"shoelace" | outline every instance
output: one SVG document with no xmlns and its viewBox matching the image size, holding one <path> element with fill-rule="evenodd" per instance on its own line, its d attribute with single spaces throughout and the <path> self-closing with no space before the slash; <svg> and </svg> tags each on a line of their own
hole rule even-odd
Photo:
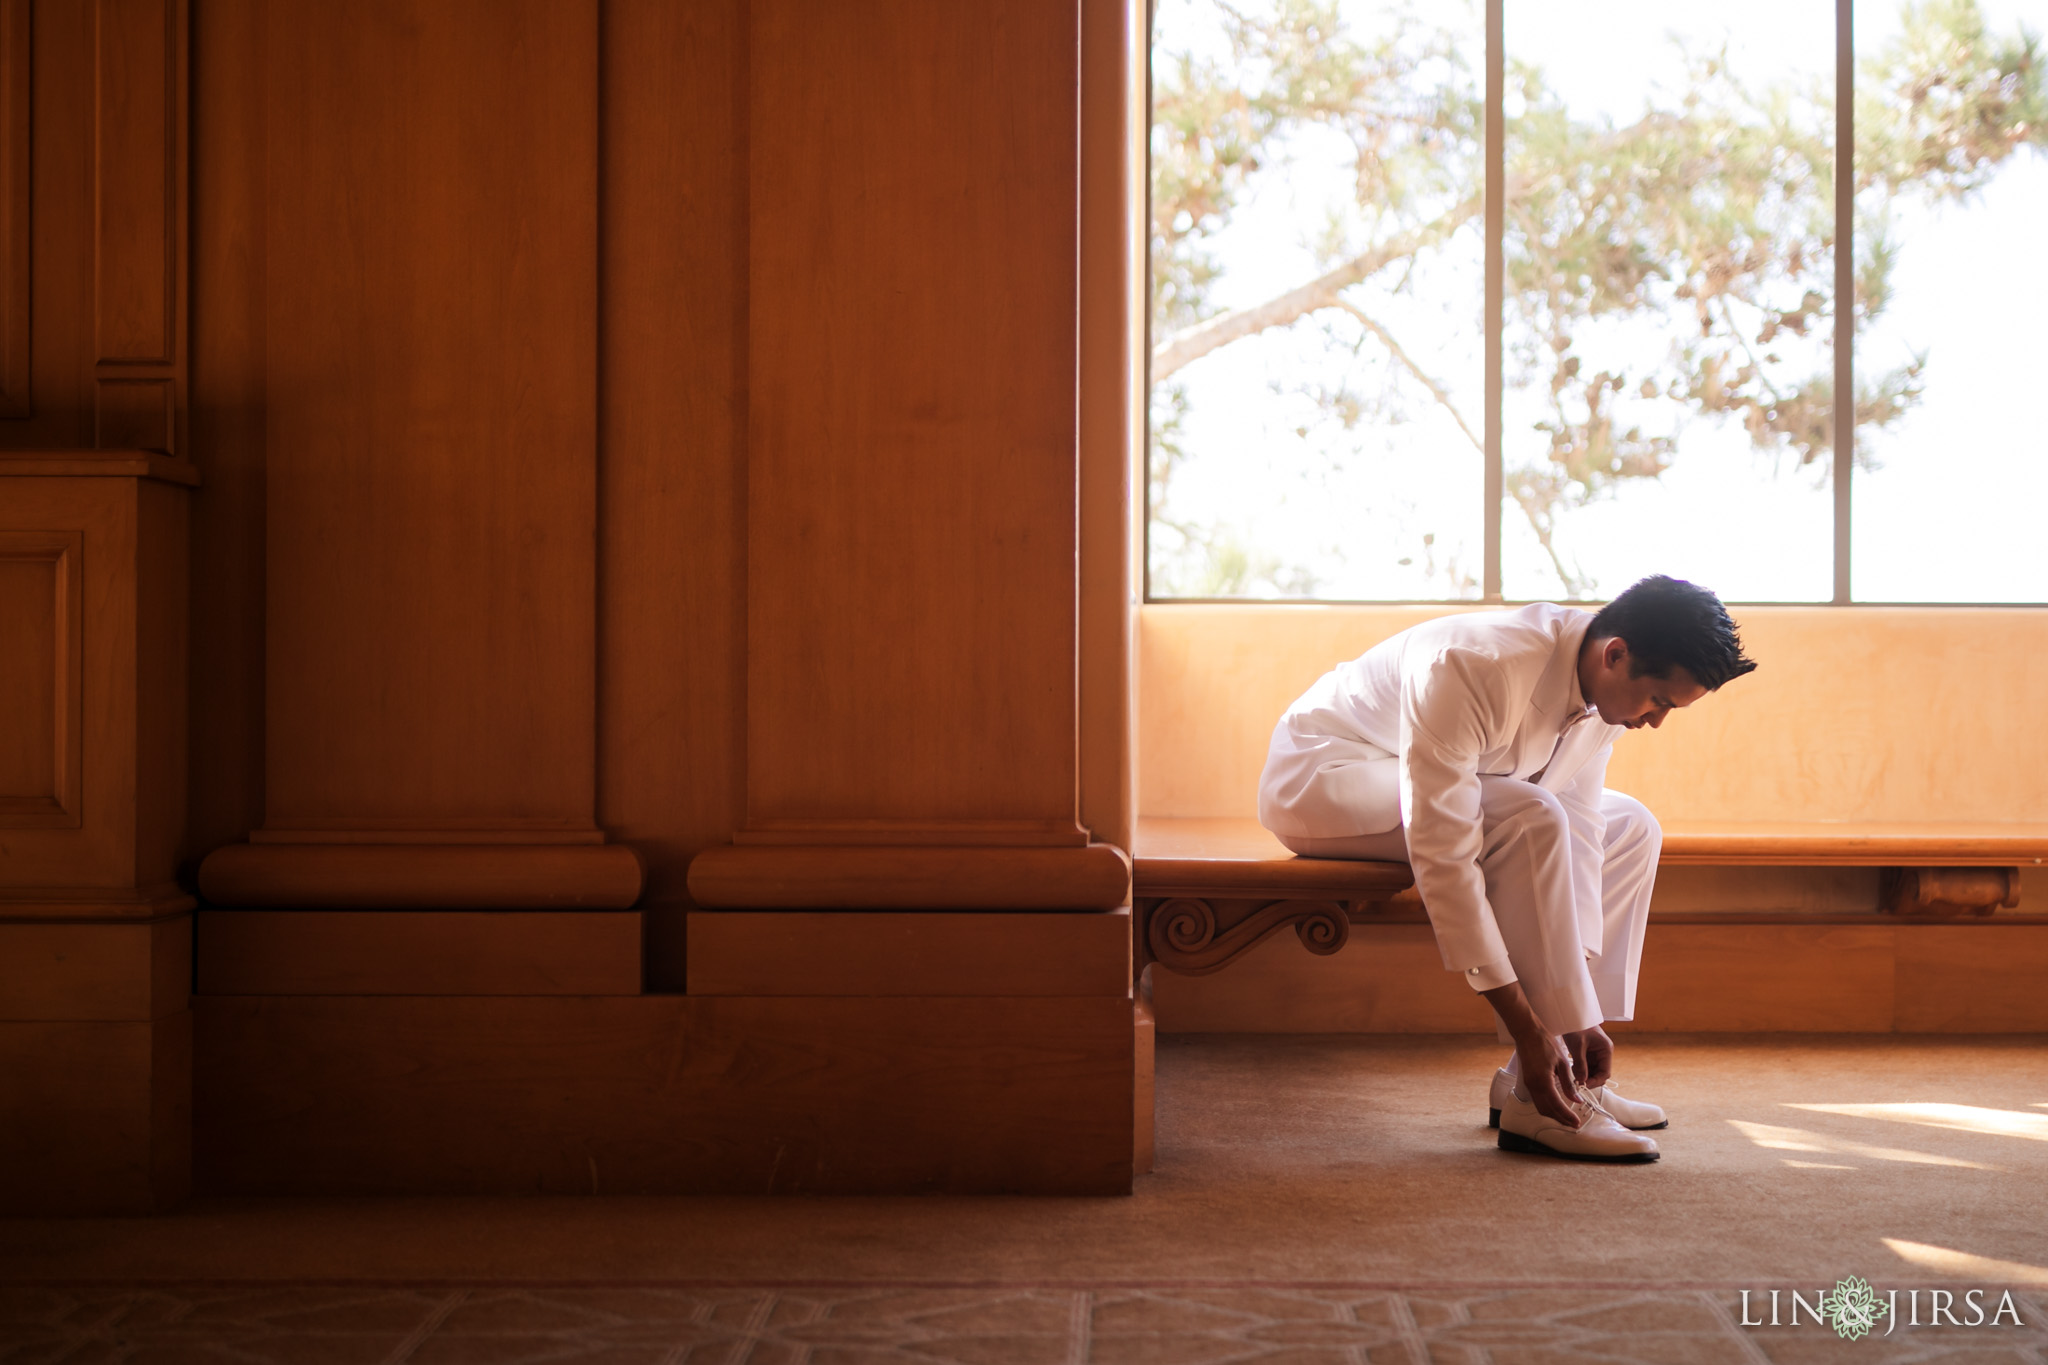
<svg viewBox="0 0 2048 1365">
<path fill-rule="evenodd" d="M 1621 1126 L 1626 1127 L 1605 1105 L 1595 1098 L 1592 1092 L 1583 1085 L 1575 1086 L 1576 1097 L 1582 1110 L 1588 1110 L 1601 1115 Z M 1579 1115 L 1582 1127 L 1591 1115 L 1582 1111 Z"/>
</svg>

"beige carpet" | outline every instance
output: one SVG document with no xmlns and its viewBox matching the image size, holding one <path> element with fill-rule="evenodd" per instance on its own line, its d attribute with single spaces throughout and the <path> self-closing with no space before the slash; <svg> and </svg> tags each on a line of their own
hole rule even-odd
<svg viewBox="0 0 2048 1365">
<path fill-rule="evenodd" d="M 1159 1168 L 1130 1199 L 460 1200 L 205 1202 L 161 1220 L 1 1223 L 0 1365 L 95 1365 L 101 1361 L 459 1365 L 487 1361 L 1274 1361 L 1867 1360 L 2048 1361 L 2048 1053 L 2041 1039 L 1631 1039 L 1622 1044 L 1623 1088 L 1672 1111 L 1663 1162 L 1639 1168 L 1592 1167 L 1498 1153 L 1483 1125 L 1485 1083 L 1501 1049 L 1472 1039 L 1180 1038 L 1160 1044 Z M 1986 1315 L 2009 1287 L 2023 1326 L 1905 1325 L 1851 1342 L 1824 1326 L 1743 1326 L 1741 1289 L 1764 1319 L 1771 1289 L 1814 1296 L 1855 1275 L 1932 1319 L 1932 1289 L 1987 1288 Z"/>
</svg>

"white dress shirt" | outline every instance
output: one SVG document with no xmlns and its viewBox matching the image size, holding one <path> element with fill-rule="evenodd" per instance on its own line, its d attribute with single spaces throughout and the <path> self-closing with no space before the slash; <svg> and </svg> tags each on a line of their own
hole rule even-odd
<svg viewBox="0 0 2048 1365">
<path fill-rule="evenodd" d="M 1530 781 L 1556 794 L 1569 819 L 1574 905 L 1586 944 L 1601 943 L 1602 791 L 1612 742 L 1622 729 L 1602 722 L 1580 692 L 1576 660 L 1592 616 L 1583 610 L 1541 603 L 1510 610 L 1449 615 L 1405 630 L 1323 676 L 1287 710 L 1275 728 L 1260 791 L 1260 822 L 1283 837 L 1328 838 L 1375 834 L 1405 826 L 1409 860 L 1446 965 L 1479 991 L 1515 980 L 1478 865 L 1483 839 L 1479 775 L 1500 775 Z"/>
</svg>

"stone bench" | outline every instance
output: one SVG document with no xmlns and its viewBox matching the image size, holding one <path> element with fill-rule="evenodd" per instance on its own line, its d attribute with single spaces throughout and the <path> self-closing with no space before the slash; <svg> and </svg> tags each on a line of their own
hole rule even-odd
<svg viewBox="0 0 2048 1365">
<path fill-rule="evenodd" d="M 1271 934 L 1291 927 L 1312 953 L 1333 954 L 1342 948 L 1354 923 L 1421 918 L 1410 869 L 1405 863 L 1307 858 L 1294 855 L 1252 819 L 1143 817 L 1138 821 L 1132 850 L 1137 971 L 1154 962 L 1181 974 L 1198 975 L 1219 971 Z M 1906 915 L 1984 915 L 2019 904 L 2019 868 L 2048 862 L 2048 822 L 1983 825 L 1917 823 L 1756 822 L 1666 824 L 1661 863 L 1673 866 L 1850 866 L 1883 868 L 1877 910 Z"/>
</svg>

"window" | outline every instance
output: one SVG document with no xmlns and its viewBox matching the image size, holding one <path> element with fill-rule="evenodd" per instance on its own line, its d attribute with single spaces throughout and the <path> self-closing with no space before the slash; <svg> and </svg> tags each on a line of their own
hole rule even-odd
<svg viewBox="0 0 2048 1365">
<path fill-rule="evenodd" d="M 2048 552 L 2036 527 L 2048 502 L 2048 426 L 2028 410 L 2047 363 L 2048 86 L 2039 36 L 2048 0 L 1865 0 L 1847 26 L 1827 0 L 1729 0 L 1713 7 L 1641 6 L 1614 0 L 1493 0 L 1491 7 L 1326 0 L 1155 0 L 1152 135 L 1153 376 L 1148 491 L 1148 597 L 1338 600 L 1600 599 L 1650 571 L 1691 577 L 1738 601 L 2040 602 L 2048 599 Z M 1837 320 L 1839 190 L 1853 191 L 1850 318 Z M 1855 427 L 1838 451 L 1833 428 L 1839 339 L 1853 367 Z M 1854 114 L 1854 184 L 1834 183 L 1839 114 Z M 1854 58 L 1853 108 L 1837 111 L 1838 62 Z"/>
</svg>

